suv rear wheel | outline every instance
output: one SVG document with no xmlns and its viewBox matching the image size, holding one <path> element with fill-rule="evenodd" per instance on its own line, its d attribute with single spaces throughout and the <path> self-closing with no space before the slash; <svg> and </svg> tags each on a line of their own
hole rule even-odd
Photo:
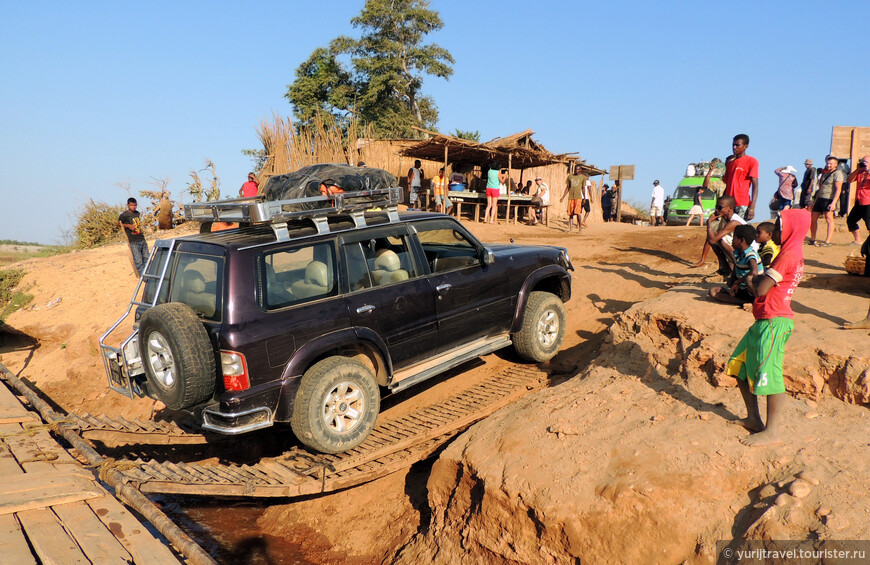
<svg viewBox="0 0 870 565">
<path fill-rule="evenodd" d="M 337 453 L 353 449 L 362 443 L 374 427 L 380 408 L 380 393 L 373 374 L 370 369 L 358 361 L 342 357 L 331 357 L 314 364 L 303 376 L 296 396 L 291 423 L 294 433 L 303 444 L 318 451 L 329 453 Z"/>
<path fill-rule="evenodd" d="M 566 318 L 563 304 L 560 298 L 548 292 L 535 291 L 530 294 L 524 315 L 523 325 L 520 331 L 512 336 L 514 346 L 519 355 L 527 360 L 537 362 L 547 362 L 559 351 L 564 337 Z"/>
<path fill-rule="evenodd" d="M 145 311 L 139 322 L 139 339 L 140 353 L 150 389 L 168 408 L 178 410 L 188 408 L 209 399 L 213 395 L 216 377 L 216 366 L 213 348 L 203 324 L 191 308 L 183 303 L 172 302 L 156 306 Z"/>
</svg>

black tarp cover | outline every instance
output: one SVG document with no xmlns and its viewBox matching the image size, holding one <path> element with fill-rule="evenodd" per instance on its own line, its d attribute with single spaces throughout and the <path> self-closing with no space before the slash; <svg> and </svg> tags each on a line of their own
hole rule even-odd
<svg viewBox="0 0 870 565">
<path fill-rule="evenodd" d="M 267 200 L 282 200 L 315 196 L 321 196 L 320 187 L 321 183 L 337 186 L 346 192 L 351 192 L 394 187 L 398 185 L 396 177 L 383 169 L 358 167 L 345 164 L 317 164 L 301 168 L 291 173 L 271 177 L 267 182 L 263 192 Z"/>
</svg>

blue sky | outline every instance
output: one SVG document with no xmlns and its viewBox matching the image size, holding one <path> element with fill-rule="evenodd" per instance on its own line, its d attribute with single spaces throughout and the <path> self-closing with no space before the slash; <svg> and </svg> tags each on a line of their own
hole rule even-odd
<svg viewBox="0 0 870 565">
<path fill-rule="evenodd" d="M 867 18 L 866 2 L 815 3 L 799 1 L 742 3 L 650 2 L 462 2 L 432 1 L 446 25 L 429 39 L 448 49 L 457 60 L 450 81 L 428 78 L 423 89 L 438 102 L 440 131 L 479 130 L 484 140 L 530 128 L 537 139 L 553 152 L 576 151 L 597 166 L 636 164 L 636 180 L 626 183 L 627 199 L 647 202 L 654 178 L 670 189 L 680 180 L 687 162 L 726 156 L 735 133 L 750 134 L 750 153 L 761 161 L 761 204 L 774 192 L 774 169 L 789 163 L 800 170 L 805 157 L 820 162 L 829 150 L 833 125 L 870 126 L 866 34 L 857 31 Z M 152 177 L 169 179 L 174 199 L 185 188 L 190 170 L 201 168 L 206 157 L 215 162 L 225 197 L 235 194 L 252 164 L 240 151 L 258 146 L 255 125 L 274 111 L 290 116 L 291 107 L 283 96 L 297 66 L 316 48 L 339 34 L 357 34 L 348 21 L 362 9 L 363 0 L 323 2 L 4 2 L 0 8 L 0 78 L 0 238 L 55 243 L 72 226 L 76 210 L 90 199 L 120 205 L 128 195 L 118 184 L 129 183 L 136 195 Z"/>
</svg>

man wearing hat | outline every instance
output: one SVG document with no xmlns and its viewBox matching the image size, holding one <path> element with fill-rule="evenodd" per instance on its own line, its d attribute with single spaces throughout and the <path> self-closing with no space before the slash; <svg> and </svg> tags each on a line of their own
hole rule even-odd
<svg viewBox="0 0 870 565">
<path fill-rule="evenodd" d="M 779 186 L 774 196 L 776 207 L 771 206 L 771 210 L 782 211 L 791 208 L 794 197 L 794 189 L 797 185 L 796 176 L 796 170 L 791 166 L 786 166 L 775 169 L 775 173 L 779 178 Z"/>
<path fill-rule="evenodd" d="M 812 159 L 808 159 L 804 162 L 806 169 L 801 183 L 800 208 L 810 208 L 812 202 L 813 194 L 816 188 L 817 172 L 813 165 Z"/>
<path fill-rule="evenodd" d="M 540 176 L 535 177 L 535 191 L 531 200 L 531 204 L 535 205 L 536 209 L 531 211 L 529 222 L 532 226 L 538 223 L 538 212 L 540 212 L 542 206 L 549 206 L 549 188 L 547 184 L 543 182 L 543 178 Z M 539 219 L 543 221 L 543 216 Z"/>
<path fill-rule="evenodd" d="M 650 212 L 650 224 L 655 226 L 664 224 L 663 218 L 664 198 L 664 190 L 657 179 L 653 183 L 654 187 L 652 193 Z"/>
</svg>

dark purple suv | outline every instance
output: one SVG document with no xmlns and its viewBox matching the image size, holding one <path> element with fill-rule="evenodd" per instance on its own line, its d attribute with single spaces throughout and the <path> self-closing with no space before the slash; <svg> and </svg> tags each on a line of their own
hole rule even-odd
<svg viewBox="0 0 870 565">
<path fill-rule="evenodd" d="M 359 445 L 374 427 L 382 393 L 400 390 L 482 355 L 512 344 L 524 360 L 546 362 L 559 351 L 565 331 L 564 303 L 570 298 L 572 265 L 565 249 L 550 246 L 484 245 L 452 217 L 431 213 L 398 213 L 331 214 L 316 219 L 290 219 L 279 231 L 267 224 L 157 241 L 144 277 L 142 300 L 136 300 L 136 332 L 117 348 L 101 343 L 111 388 L 128 395 L 138 394 L 157 398 L 170 408 L 192 411 L 204 429 L 233 435 L 287 421 L 302 444 L 323 452 L 341 452 Z"/>
</svg>

